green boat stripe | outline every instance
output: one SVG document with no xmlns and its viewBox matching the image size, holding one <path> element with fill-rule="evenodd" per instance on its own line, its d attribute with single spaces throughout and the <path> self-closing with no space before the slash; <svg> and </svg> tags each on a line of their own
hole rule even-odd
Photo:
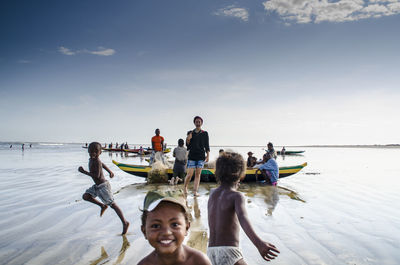
<svg viewBox="0 0 400 265">
<path fill-rule="evenodd" d="M 122 167 L 126 169 L 138 169 L 145 170 L 151 168 L 148 166 L 140 166 L 125 164 L 119 163 L 115 163 L 117 166 L 121 168 Z M 300 170 L 306 166 L 306 165 L 302 164 L 304 165 L 293 166 L 287 167 L 279 167 L 279 171 L 296 170 Z M 203 169 L 202 172 L 202 174 L 210 175 L 214 175 L 215 174 L 211 171 L 207 169 Z"/>
</svg>

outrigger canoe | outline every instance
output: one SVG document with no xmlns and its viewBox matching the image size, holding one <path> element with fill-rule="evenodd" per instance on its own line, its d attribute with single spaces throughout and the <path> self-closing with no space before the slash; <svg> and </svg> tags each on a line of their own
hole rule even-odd
<svg viewBox="0 0 400 265">
<path fill-rule="evenodd" d="M 142 151 L 139 149 L 123 149 L 123 151 L 130 153 L 134 153 L 138 154 Z M 143 154 L 150 154 L 152 151 L 152 149 L 142 149 Z M 163 152 L 165 153 L 169 153 L 171 150 L 170 148 L 166 148 Z"/>
<path fill-rule="evenodd" d="M 298 154 L 304 153 L 306 151 L 285 151 L 284 153 L 285 155 Z M 280 155 L 283 153 L 281 151 L 277 151 L 277 154 Z"/>
<path fill-rule="evenodd" d="M 141 165 L 128 164 L 120 163 L 112 159 L 112 161 L 115 165 L 125 172 L 136 176 L 141 177 L 147 178 L 148 173 L 152 168 L 151 166 Z M 308 163 L 304 163 L 296 166 L 283 167 L 279 167 L 279 178 L 283 178 L 295 174 L 304 168 Z M 206 182 L 216 182 L 215 175 L 215 169 L 213 168 L 207 169 L 209 168 L 203 168 L 201 175 L 201 181 Z M 247 168 L 245 177 L 241 182 L 252 182 L 256 181 L 256 169 L 251 168 Z M 172 178 L 173 174 L 173 169 L 167 169 L 168 179 Z"/>
<path fill-rule="evenodd" d="M 125 151 L 123 149 L 119 148 L 107 148 L 103 147 L 102 150 L 106 151 L 115 152 L 120 152 Z"/>
</svg>

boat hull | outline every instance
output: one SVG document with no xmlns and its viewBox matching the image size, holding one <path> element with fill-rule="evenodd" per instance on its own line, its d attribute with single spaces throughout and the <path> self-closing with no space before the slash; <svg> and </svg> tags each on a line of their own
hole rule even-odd
<svg viewBox="0 0 400 265">
<path fill-rule="evenodd" d="M 305 152 L 306 151 L 285 151 L 284 155 L 290 155 L 294 154 L 292 155 L 301 154 Z M 281 151 L 277 151 L 278 156 L 279 155 L 282 155 L 282 152 Z"/>
<path fill-rule="evenodd" d="M 112 161 L 115 165 L 125 172 L 139 177 L 147 178 L 148 172 L 152 169 L 151 166 L 139 165 L 128 164 L 120 163 L 112 159 Z M 283 178 L 295 174 L 304 168 L 308 163 L 302 163 L 304 164 L 294 166 L 286 167 L 279 167 L 279 178 Z M 206 182 L 216 182 L 215 173 L 215 169 L 211 169 L 203 168 L 201 176 L 201 181 Z M 246 174 L 244 178 L 241 182 L 256 182 L 256 169 L 248 168 L 246 170 Z M 173 174 L 173 169 L 167 169 L 168 179 L 172 178 Z"/>
</svg>

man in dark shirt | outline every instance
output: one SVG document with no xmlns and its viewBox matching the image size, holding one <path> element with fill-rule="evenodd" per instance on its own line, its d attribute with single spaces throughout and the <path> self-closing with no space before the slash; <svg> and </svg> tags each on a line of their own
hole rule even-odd
<svg viewBox="0 0 400 265">
<path fill-rule="evenodd" d="M 194 172 L 195 172 L 194 189 L 193 187 L 194 196 L 198 196 L 198 190 L 202 168 L 204 167 L 204 163 L 209 161 L 209 154 L 210 150 L 209 145 L 209 140 L 208 133 L 200 128 L 203 124 L 203 120 L 200 116 L 196 116 L 193 121 L 196 127 L 194 130 L 188 132 L 186 140 L 186 144 L 189 151 L 187 169 L 187 174 L 185 180 L 184 187 L 184 191 L 187 195 L 187 188 L 192 178 Z"/>
</svg>

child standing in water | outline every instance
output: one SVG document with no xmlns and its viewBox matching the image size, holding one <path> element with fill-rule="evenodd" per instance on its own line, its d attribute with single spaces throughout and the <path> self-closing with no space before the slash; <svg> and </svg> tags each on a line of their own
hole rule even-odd
<svg viewBox="0 0 400 265">
<path fill-rule="evenodd" d="M 241 264 L 246 264 L 239 248 L 239 224 L 252 242 L 256 247 L 264 260 L 269 261 L 275 258 L 279 252 L 277 248 L 272 244 L 264 241 L 260 239 L 253 229 L 247 214 L 244 195 L 237 191 L 240 179 L 244 177 L 246 167 L 244 159 L 240 154 L 226 152 L 217 158 L 215 174 L 220 186 L 211 192 L 208 202 L 208 218 L 210 233 L 209 243 L 207 253 L 213 265 L 217 265 L 222 264 L 226 265 Z"/>
<path fill-rule="evenodd" d="M 141 229 L 145 237 L 154 249 L 151 253 L 141 260 L 137 265 L 155 265 L 153 264 L 163 265 L 172 264 L 177 265 L 181 264 L 190 265 L 211 265 L 209 259 L 203 253 L 188 246 L 182 244 L 190 226 L 186 205 L 186 201 L 183 197 L 183 193 L 178 191 L 169 191 L 165 192 L 157 191 L 149 191 L 145 197 L 142 218 L 142 224 Z"/>
<path fill-rule="evenodd" d="M 121 210 L 114 201 L 113 195 L 111 189 L 109 182 L 105 178 L 102 171 L 103 167 L 110 175 L 110 179 L 114 177 L 113 172 L 104 164 L 100 161 L 99 157 L 102 151 L 101 144 L 97 142 L 93 142 L 89 144 L 88 151 L 90 157 L 89 162 L 89 172 L 84 170 L 82 166 L 78 168 L 78 171 L 91 177 L 95 184 L 90 188 L 86 190 L 82 197 L 85 200 L 98 205 L 101 209 L 100 214 L 100 218 L 108 207 L 109 206 L 115 210 L 121 221 L 123 225 L 122 235 L 126 234 L 130 223 L 126 221 Z M 102 202 L 95 199 L 98 196 L 102 201 Z"/>
</svg>

